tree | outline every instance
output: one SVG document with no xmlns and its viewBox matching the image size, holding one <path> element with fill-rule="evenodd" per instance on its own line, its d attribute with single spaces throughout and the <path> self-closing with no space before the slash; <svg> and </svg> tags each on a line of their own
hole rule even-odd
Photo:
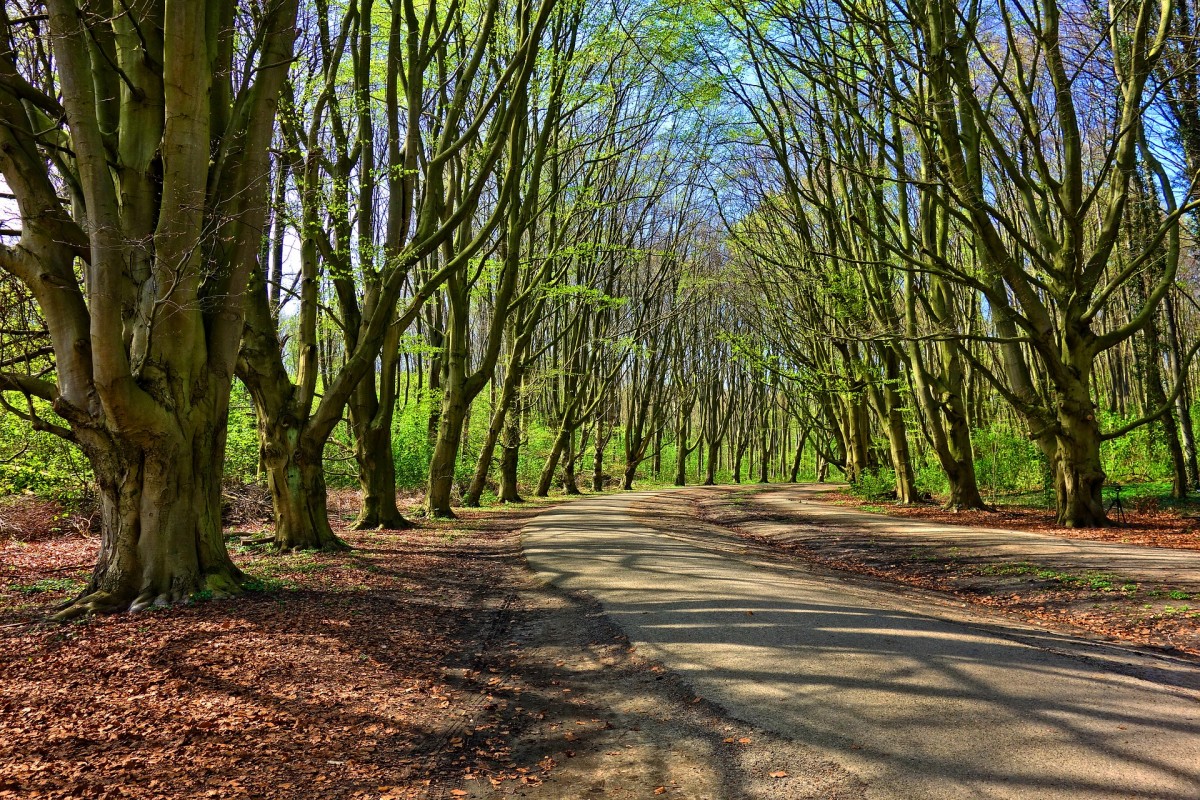
<svg viewBox="0 0 1200 800">
<path fill-rule="evenodd" d="M 240 7 L 233 2 L 141 2 L 120 7 L 49 0 L 46 18 L 23 20 L 26 31 L 18 35 L 6 13 L 0 22 L 0 168 L 21 212 L 21 235 L 16 245 L 0 245 L 0 267 L 30 289 L 46 321 L 55 353 L 55 382 L 13 376 L 3 386 L 50 402 L 62 423 L 47 421 L 45 427 L 76 443 L 88 457 L 98 483 L 103 535 L 98 560 L 85 592 L 57 616 L 145 607 L 177 601 L 203 589 L 220 595 L 238 592 L 240 575 L 226 553 L 220 525 L 220 483 L 227 410 L 243 316 L 243 300 L 266 220 L 268 156 L 278 96 L 293 52 L 296 0 L 269 0 Z"/>
</svg>

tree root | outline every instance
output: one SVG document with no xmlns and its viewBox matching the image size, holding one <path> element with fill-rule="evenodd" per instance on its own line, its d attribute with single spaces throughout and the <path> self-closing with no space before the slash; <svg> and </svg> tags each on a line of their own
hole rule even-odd
<svg viewBox="0 0 1200 800">
<path fill-rule="evenodd" d="M 386 530 L 399 531 L 410 530 L 415 526 L 402 516 L 398 515 L 394 519 L 381 521 L 379 519 L 370 517 L 356 521 L 351 527 L 352 530 L 360 531 L 371 530 Z"/>
<path fill-rule="evenodd" d="M 131 607 L 127 599 L 112 594 L 103 590 L 84 594 L 68 603 L 48 618 L 52 622 L 67 622 L 83 616 L 92 614 L 117 613 Z"/>
<path fill-rule="evenodd" d="M 134 613 L 156 608 L 164 608 L 195 599 L 200 595 L 206 595 L 205 599 L 226 599 L 243 594 L 243 589 L 239 577 L 221 572 L 204 575 L 195 591 L 174 590 L 160 593 L 145 591 L 131 601 L 125 596 L 102 590 L 86 593 L 60 607 L 48 620 L 54 622 L 67 622 L 87 615 L 127 612 Z"/>
<path fill-rule="evenodd" d="M 954 513 L 969 511 L 981 511 L 990 513 L 994 513 L 998 510 L 995 507 L 984 504 L 984 505 L 977 506 L 966 504 L 961 504 L 947 503 L 941 507 L 943 511 Z"/>
<path fill-rule="evenodd" d="M 274 542 L 273 546 L 276 551 L 281 553 L 311 551 L 330 553 L 347 552 L 354 549 L 351 545 L 335 535 L 321 537 L 322 541 L 315 546 L 300 544 L 285 546 Z"/>
</svg>

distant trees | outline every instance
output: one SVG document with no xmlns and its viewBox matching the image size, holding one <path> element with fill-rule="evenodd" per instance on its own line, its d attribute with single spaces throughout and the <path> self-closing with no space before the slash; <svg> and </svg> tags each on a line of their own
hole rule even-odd
<svg viewBox="0 0 1200 800">
<path fill-rule="evenodd" d="M 1100 442 L 1158 420 L 1175 442 L 1175 394 L 1160 377 L 1169 370 L 1178 389 L 1191 354 L 1174 347 L 1167 362 L 1158 332 L 1183 258 L 1183 221 L 1196 202 L 1185 164 L 1182 185 L 1163 161 L 1164 133 L 1148 123 L 1147 108 L 1165 96 L 1178 110 L 1196 71 L 1194 62 L 1169 72 L 1158 68 L 1166 51 L 1186 60 L 1187 39 L 1171 39 L 1187 13 L 1168 4 L 1134 3 L 1099 14 L 1050 2 L 987 5 L 931 1 L 907 5 L 806 3 L 784 16 L 768 4 L 737 4 L 724 18 L 742 46 L 742 60 L 715 64 L 759 138 L 751 147 L 770 161 L 755 211 L 735 230 L 749 268 L 767 286 L 780 284 L 799 266 L 826 299 L 763 312 L 831 331 L 840 366 L 829 363 L 826 349 L 781 342 L 806 369 L 837 374 L 846 392 L 867 399 L 888 438 L 899 500 L 915 497 L 903 413 L 916 411 L 950 484 L 952 507 L 982 506 L 974 481 L 965 398 L 966 364 L 1022 417 L 1052 471 L 1061 525 L 1105 525 Z M 1140 416 L 1103 431 L 1096 396 L 1095 372 L 1104 354 L 1139 337 L 1148 351 Z M 864 428 L 847 408 L 839 425 L 850 475 L 857 471 Z"/>
</svg>

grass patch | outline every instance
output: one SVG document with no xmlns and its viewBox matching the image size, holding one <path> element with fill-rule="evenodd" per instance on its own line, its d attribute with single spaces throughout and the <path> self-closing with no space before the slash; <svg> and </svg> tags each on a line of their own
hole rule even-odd
<svg viewBox="0 0 1200 800">
<path fill-rule="evenodd" d="M 28 595 L 53 592 L 70 593 L 82 592 L 86 585 L 84 581 L 72 578 L 47 578 L 25 585 L 11 585 L 10 589 L 20 593 Z"/>
<path fill-rule="evenodd" d="M 986 575 L 1008 577 L 1032 577 L 1045 581 L 1055 582 L 1067 588 L 1084 589 L 1099 592 L 1111 592 L 1118 591 L 1128 594 L 1136 593 L 1139 587 L 1136 582 L 1122 579 L 1111 573 L 1090 572 L 1080 575 L 1061 570 L 1042 567 L 1028 562 L 985 565 L 979 569 L 979 574 Z"/>
</svg>

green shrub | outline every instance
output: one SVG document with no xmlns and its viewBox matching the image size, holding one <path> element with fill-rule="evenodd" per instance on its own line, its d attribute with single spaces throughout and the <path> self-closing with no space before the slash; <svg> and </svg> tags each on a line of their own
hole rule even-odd
<svg viewBox="0 0 1200 800">
<path fill-rule="evenodd" d="M 1043 466 L 1044 458 L 1038 446 L 1022 431 L 1018 431 L 1002 423 L 995 423 L 989 427 L 976 429 L 972 432 L 976 477 L 979 486 L 984 495 L 1037 490 L 1043 486 Z"/>
<path fill-rule="evenodd" d="M 873 471 L 864 471 L 857 481 L 851 485 L 852 492 L 857 496 L 867 500 L 875 501 L 895 498 L 896 488 L 896 479 L 894 471 L 887 467 L 881 467 Z"/>
</svg>

